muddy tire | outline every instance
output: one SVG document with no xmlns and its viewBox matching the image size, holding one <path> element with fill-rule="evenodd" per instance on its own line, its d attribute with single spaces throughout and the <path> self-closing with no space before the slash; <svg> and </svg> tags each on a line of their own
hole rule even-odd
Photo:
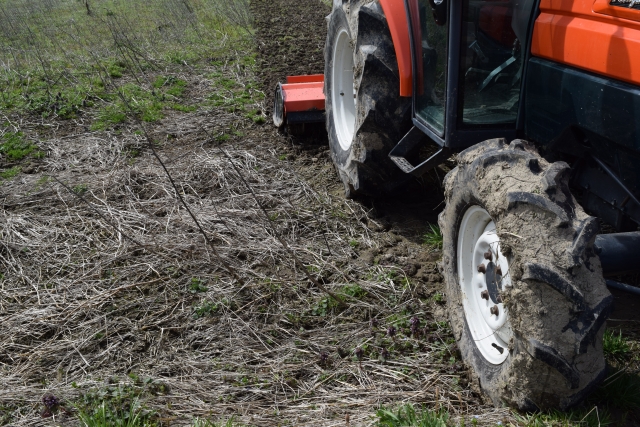
<svg viewBox="0 0 640 427">
<path fill-rule="evenodd" d="M 506 405 L 525 410 L 557 408 L 564 409 L 578 403 L 603 378 L 605 371 L 602 343 L 605 321 L 611 309 L 612 297 L 606 288 L 599 259 L 593 250 L 593 242 L 599 230 L 597 220 L 585 214 L 568 189 L 569 167 L 565 162 L 547 163 L 524 141 L 516 140 L 507 145 L 502 138 L 481 143 L 460 153 L 458 166 L 445 177 L 446 207 L 439 219 L 443 237 L 443 268 L 451 325 L 464 361 L 469 368 L 475 384 L 497 405 Z"/>
<path fill-rule="evenodd" d="M 334 0 L 334 7 L 328 18 L 328 33 L 325 46 L 325 70 L 326 124 L 333 161 L 344 186 L 347 197 L 362 196 L 376 196 L 389 193 L 411 179 L 389 160 L 388 153 L 411 127 L 411 99 L 399 97 L 399 80 L 396 57 L 387 22 L 379 2 L 351 1 Z"/>
</svg>

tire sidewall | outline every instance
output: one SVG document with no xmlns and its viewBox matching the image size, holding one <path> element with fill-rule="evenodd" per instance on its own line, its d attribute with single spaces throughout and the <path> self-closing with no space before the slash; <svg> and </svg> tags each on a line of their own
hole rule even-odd
<svg viewBox="0 0 640 427">
<path fill-rule="evenodd" d="M 325 79 L 325 86 L 324 90 L 325 94 L 326 128 L 328 134 L 329 144 L 332 157 L 340 172 L 347 165 L 353 144 L 351 144 L 348 150 L 344 150 L 340 145 L 334 121 L 332 104 L 333 70 L 333 62 L 334 50 L 337 36 L 343 29 L 347 31 L 350 39 L 353 40 L 353 38 L 346 14 L 341 7 L 334 7 L 329 20 L 327 37 L 325 47 L 325 67 L 324 71 Z"/>
<path fill-rule="evenodd" d="M 467 321 L 463 306 L 462 293 L 459 280 L 457 261 L 458 257 L 457 248 L 459 229 L 465 212 L 473 206 L 479 206 L 488 211 L 486 207 L 475 194 L 472 177 L 456 176 L 457 181 L 455 184 L 456 190 L 448 202 L 443 213 L 447 219 L 446 224 L 441 224 L 443 235 L 449 237 L 444 239 L 443 260 L 446 291 L 449 305 L 449 317 L 457 343 L 463 358 L 476 375 L 479 389 L 489 396 L 493 403 L 497 405 L 504 405 L 497 391 L 500 386 L 501 378 L 509 372 L 515 355 L 519 352 L 519 346 L 515 345 L 512 349 L 504 349 L 510 353 L 503 362 L 497 365 L 489 362 L 484 358 L 475 343 Z"/>
</svg>

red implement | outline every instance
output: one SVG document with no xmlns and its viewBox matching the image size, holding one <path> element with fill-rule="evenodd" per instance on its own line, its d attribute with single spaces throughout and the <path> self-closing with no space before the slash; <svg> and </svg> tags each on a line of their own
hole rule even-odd
<svg viewBox="0 0 640 427">
<path fill-rule="evenodd" d="M 276 88 L 274 104 L 273 117 L 274 124 L 279 127 L 286 123 L 286 124 L 325 122 L 324 110 L 325 104 L 325 98 L 323 90 L 324 86 L 324 77 L 321 73 L 317 75 L 297 76 L 288 76 L 285 84 L 279 84 Z"/>
</svg>

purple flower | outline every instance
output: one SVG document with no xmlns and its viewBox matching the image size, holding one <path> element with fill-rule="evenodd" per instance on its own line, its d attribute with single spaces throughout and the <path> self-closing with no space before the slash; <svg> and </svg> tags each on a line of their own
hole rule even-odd
<svg viewBox="0 0 640 427">
<path fill-rule="evenodd" d="M 412 317 L 410 321 L 410 327 L 411 333 L 415 336 L 418 332 L 420 325 L 420 320 L 416 317 Z"/>
<path fill-rule="evenodd" d="M 58 405 L 59 404 L 59 400 L 54 395 L 50 394 L 47 394 L 42 397 L 42 402 L 47 409 L 51 409 Z"/>
<path fill-rule="evenodd" d="M 396 328 L 394 326 L 390 326 L 387 331 L 387 335 L 391 336 L 389 337 L 394 337 L 396 334 Z"/>
<path fill-rule="evenodd" d="M 320 364 L 324 365 L 325 364 L 328 362 L 329 355 L 325 352 L 321 352 L 320 357 Z"/>
</svg>

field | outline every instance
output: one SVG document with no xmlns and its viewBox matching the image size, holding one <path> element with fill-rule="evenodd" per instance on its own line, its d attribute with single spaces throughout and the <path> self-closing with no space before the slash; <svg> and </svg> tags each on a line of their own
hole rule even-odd
<svg viewBox="0 0 640 427">
<path fill-rule="evenodd" d="M 438 267 L 440 242 L 436 223 L 442 200 L 441 179 L 446 169 L 436 169 L 409 192 L 388 200 L 347 201 L 331 162 L 322 125 L 297 138 L 277 131 L 270 123 L 270 103 L 275 84 L 289 74 L 323 73 L 327 4 L 319 0 L 157 0 L 0 0 L 0 373 L 0 425 L 21 426 L 93 425 L 290 426 L 638 425 L 640 418 L 639 338 L 636 322 L 618 316 L 607 334 L 605 351 L 612 370 L 604 385 L 581 406 L 566 414 L 521 414 L 486 403 L 467 375 L 446 320 L 446 303 Z M 411 420 L 414 409 L 423 424 Z"/>
</svg>

